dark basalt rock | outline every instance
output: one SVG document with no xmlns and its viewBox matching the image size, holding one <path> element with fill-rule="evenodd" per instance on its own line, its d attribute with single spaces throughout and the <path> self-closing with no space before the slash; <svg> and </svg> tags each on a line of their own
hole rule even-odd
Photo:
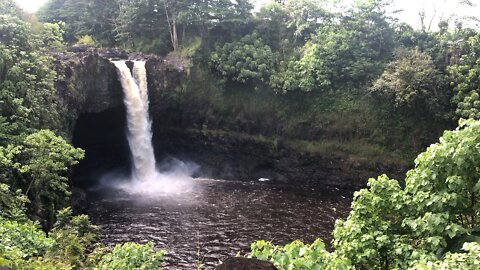
<svg viewBox="0 0 480 270">
<path fill-rule="evenodd" d="M 54 64 L 59 77 L 56 83 L 56 87 L 62 106 L 67 108 L 68 113 L 65 117 L 65 129 L 71 136 L 76 119 L 83 113 L 98 113 L 110 109 L 123 106 L 123 92 L 117 76 L 115 67 L 109 60 L 118 60 L 122 59 L 127 60 L 137 60 L 142 59 L 147 61 L 147 68 L 149 79 L 150 92 L 149 95 L 152 100 L 158 100 L 158 96 L 165 92 L 166 88 L 174 88 L 179 85 L 178 78 L 182 76 L 184 70 L 175 67 L 176 63 L 171 63 L 167 60 L 161 57 L 139 53 L 129 54 L 122 50 L 110 49 L 96 49 L 80 45 L 72 46 L 67 52 L 60 52 L 53 55 L 55 59 Z M 133 62 L 127 62 L 127 65 L 133 66 Z"/>
<path fill-rule="evenodd" d="M 319 185 L 325 187 L 346 189 L 350 190 L 365 187 L 368 178 L 377 176 L 382 172 L 388 172 L 389 175 L 399 179 L 406 169 L 398 164 L 380 164 L 366 161 L 361 163 L 327 153 L 305 153 L 291 147 L 281 139 L 274 142 L 267 140 L 259 140 L 249 136 L 225 132 L 212 132 L 197 130 L 188 130 L 177 128 L 166 128 L 164 124 L 157 125 L 154 118 L 154 131 L 153 142 L 157 161 L 170 156 L 174 156 L 183 160 L 190 160 L 200 165 L 200 169 L 195 176 L 201 177 L 242 181 L 257 181 L 261 178 L 266 178 L 273 182 L 292 183 L 296 184 Z"/>
<path fill-rule="evenodd" d="M 327 153 L 305 153 L 291 147 L 281 139 L 269 140 L 267 134 L 262 133 L 260 121 L 243 126 L 241 122 L 237 123 L 239 131 L 235 132 L 228 128 L 222 117 L 217 117 L 214 112 L 199 112 L 197 108 L 209 106 L 200 100 L 192 99 L 188 103 L 182 102 L 182 87 L 189 79 L 189 62 L 179 57 L 161 57 L 139 53 L 127 54 L 121 50 L 78 47 L 55 55 L 55 66 L 60 78 L 55 84 L 62 104 L 69 113 L 65 115 L 64 124 L 66 133 L 72 137 L 76 123 L 83 122 L 73 143 L 87 149 L 87 158 L 77 168 L 85 166 L 84 170 L 102 167 L 106 170 L 124 163 L 129 160 L 126 139 L 114 134 L 124 134 L 125 118 L 122 89 L 116 73 L 116 68 L 108 59 L 145 60 L 149 90 L 150 112 L 152 119 L 153 142 L 157 159 L 173 156 L 198 163 L 202 168 L 196 176 L 203 177 L 250 181 L 267 178 L 274 182 L 312 183 L 339 188 L 356 188 L 365 186 L 367 178 L 386 172 L 395 177 L 401 176 L 406 169 L 396 164 L 382 164 L 366 161 L 359 162 L 345 157 L 337 157 Z M 267 137 L 261 140 L 250 134 L 261 134 Z M 208 123 L 208 130 L 204 130 L 204 123 Z M 106 131 L 102 127 L 112 129 Z"/>
<path fill-rule="evenodd" d="M 233 257 L 225 260 L 222 264 L 215 268 L 217 270 L 277 270 L 277 269 L 272 263 L 255 259 L 238 257 Z"/>
<path fill-rule="evenodd" d="M 125 53 L 127 52 L 123 50 L 110 49 L 106 49 L 106 50 L 99 51 L 98 53 L 100 57 L 110 59 L 115 59 L 119 60 L 124 59 L 130 59 L 129 54 Z"/>
</svg>

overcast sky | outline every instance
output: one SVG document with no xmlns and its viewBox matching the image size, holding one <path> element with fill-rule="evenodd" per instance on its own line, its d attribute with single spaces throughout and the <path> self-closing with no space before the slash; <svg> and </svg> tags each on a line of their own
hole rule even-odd
<svg viewBox="0 0 480 270">
<path fill-rule="evenodd" d="M 466 7 L 458 4 L 460 0 L 394 0 L 395 5 L 394 9 L 402 9 L 403 11 L 397 14 L 400 20 L 406 22 L 415 27 L 419 27 L 419 13 L 422 9 L 426 11 L 426 17 L 427 23 L 432 17 L 436 9 L 434 27 L 437 23 L 437 20 L 442 17 L 447 18 L 453 14 L 456 14 L 462 16 L 475 16 L 480 17 L 480 1 L 476 0 L 472 0 L 473 3 L 478 2 L 477 6 L 473 8 L 471 7 Z M 36 12 L 40 6 L 44 4 L 47 0 L 15 0 L 22 8 L 29 12 Z M 257 6 L 272 1 L 270 0 L 254 0 Z M 356 0 L 344 0 L 344 2 L 353 2 Z"/>
</svg>

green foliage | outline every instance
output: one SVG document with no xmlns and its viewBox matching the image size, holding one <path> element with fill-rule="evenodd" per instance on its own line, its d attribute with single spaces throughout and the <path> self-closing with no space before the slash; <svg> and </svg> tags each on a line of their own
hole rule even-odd
<svg viewBox="0 0 480 270">
<path fill-rule="evenodd" d="M 72 266 L 76 269 L 82 269 L 86 254 L 86 248 L 89 247 L 95 238 L 97 228 L 92 225 L 87 215 L 73 216 L 71 208 L 66 208 L 59 211 L 56 216 L 57 220 L 52 230 L 49 235 L 50 238 L 54 240 L 54 244 L 46 255 L 47 257 L 58 261 L 62 261 Z"/>
<path fill-rule="evenodd" d="M 116 0 L 88 0 L 84 1 L 68 0 L 50 0 L 39 12 L 40 19 L 49 22 L 65 22 L 66 38 L 68 42 L 75 42 L 77 37 L 90 35 L 102 45 L 111 46 L 121 46 L 127 49 L 166 54 L 173 49 L 178 49 L 185 39 L 185 32 L 197 33 L 199 28 L 201 36 L 208 36 L 208 32 L 214 28 L 226 28 L 246 24 L 251 16 L 250 12 L 253 7 L 247 0 L 233 1 L 226 0 L 218 1 L 207 1 L 201 2 L 189 0 L 144 0 L 138 1 Z"/>
<path fill-rule="evenodd" d="M 2 236 L 0 239 L 0 261 L 3 260 L 14 263 L 16 261 L 27 260 L 32 257 L 42 255 L 53 245 L 53 241 L 47 237 L 45 233 L 41 230 L 40 230 L 38 225 L 30 221 L 25 223 L 21 223 L 14 221 L 0 219 L 0 233 Z"/>
<path fill-rule="evenodd" d="M 272 52 L 269 46 L 265 44 L 258 34 L 254 33 L 251 35 L 247 35 L 237 42 L 227 43 L 220 47 L 217 47 L 216 51 L 211 56 L 211 66 L 221 74 L 221 75 L 234 81 L 243 82 L 254 80 L 263 81 L 267 80 L 274 67 L 276 59 L 276 54 Z"/>
<path fill-rule="evenodd" d="M 65 25 L 62 21 L 58 23 L 46 23 L 42 24 L 42 27 L 40 35 L 41 40 L 43 43 L 43 47 L 58 49 L 62 49 L 64 46 L 63 40 L 64 30 Z"/>
<path fill-rule="evenodd" d="M 12 183 L 12 186 L 22 188 L 32 203 L 30 208 L 33 215 L 42 220 L 52 222 L 55 211 L 68 205 L 70 192 L 69 191 L 68 180 L 65 175 L 71 165 L 76 164 L 84 155 L 84 151 L 80 149 L 75 148 L 67 143 L 63 138 L 57 136 L 52 132 L 48 130 L 41 130 L 26 137 L 20 145 L 9 145 L 5 147 L 0 147 L 0 165 L 4 174 L 0 182 Z"/>
<path fill-rule="evenodd" d="M 466 119 L 470 118 L 475 119 L 480 119 L 480 97 L 479 93 L 480 91 L 471 91 L 471 92 L 465 95 L 464 96 L 463 100 L 458 103 L 457 105 L 456 114 L 460 117 Z"/>
<path fill-rule="evenodd" d="M 65 39 L 70 42 L 75 42 L 77 37 L 86 35 L 90 35 L 106 44 L 112 44 L 113 36 L 114 22 L 110 19 L 115 17 L 119 12 L 119 8 L 118 1 L 104 0 L 89 0 L 85 1 L 67 0 L 50 0 L 44 5 L 38 13 L 39 18 L 43 21 L 52 23 L 65 22 Z"/>
<path fill-rule="evenodd" d="M 438 115 L 439 118 L 448 111 L 448 104 L 451 97 L 448 92 L 444 90 L 442 82 L 442 77 L 428 54 L 419 51 L 415 49 L 407 51 L 398 51 L 394 59 L 388 66 L 380 78 L 376 80 L 370 90 L 373 94 L 378 95 L 384 99 L 392 103 L 397 107 L 403 108 L 407 111 L 414 111 L 417 117 L 427 114 Z"/>
<path fill-rule="evenodd" d="M 92 47 L 98 47 L 98 43 L 95 41 L 91 35 L 86 35 L 79 37 L 76 43 L 76 44 L 85 45 Z"/>
<path fill-rule="evenodd" d="M 448 269 L 476 269 L 480 268 L 480 243 L 465 243 L 463 246 L 464 253 L 447 253 L 443 259 L 438 261 L 421 262 L 414 265 L 410 270 L 425 270 Z"/>
<path fill-rule="evenodd" d="M 145 52 L 164 53 L 170 51 L 170 46 L 167 21 L 163 7 L 164 4 L 160 1 L 152 0 L 145 0 L 141 1 L 117 1 L 119 8 L 118 15 L 115 20 L 115 25 L 114 32 L 110 33 L 115 37 L 115 41 L 124 47 L 132 50 L 136 50 Z"/>
<path fill-rule="evenodd" d="M 17 6 L 13 0 L 2 0 L 0 3 L 0 14 L 14 16 L 21 16 L 22 14 L 22 13 L 19 7 Z"/>
<path fill-rule="evenodd" d="M 95 228 L 85 215 L 77 216 L 72 216 L 71 208 L 67 208 L 58 212 L 58 221 L 48 237 L 39 227 L 37 223 L 29 221 L 20 222 L 0 219 L 0 232 L 2 235 L 0 242 L 0 265 L 5 265 L 22 270 L 50 270 L 59 269 L 63 270 L 78 269 L 85 269 L 85 263 L 86 259 L 85 250 L 93 242 Z"/>
<path fill-rule="evenodd" d="M 480 60 L 478 60 L 478 55 L 480 55 L 480 35 L 478 34 L 467 39 L 464 51 L 459 60 L 459 63 L 448 68 L 451 80 L 451 84 L 454 88 L 456 92 L 453 102 L 458 105 L 455 112 L 458 117 L 466 119 L 471 118 L 476 119 L 480 119 L 480 102 L 479 97 L 480 91 L 479 87 L 480 79 Z"/>
<path fill-rule="evenodd" d="M 287 8 L 283 5 L 273 1 L 262 6 L 256 16 L 257 24 L 255 29 L 259 34 L 272 49 L 277 51 L 283 55 L 284 54 L 291 50 L 290 42 L 291 44 L 293 37 L 292 30 L 286 27 L 290 19 L 290 15 Z"/>
<path fill-rule="evenodd" d="M 390 55 L 393 48 L 393 30 L 388 23 L 385 13 L 381 6 L 373 5 L 354 8 L 344 16 L 340 18 L 340 23 L 329 23 L 320 27 L 312 37 L 311 42 L 307 42 L 302 49 L 300 56 L 295 56 L 282 64 L 281 71 L 272 77 L 271 82 L 272 87 L 282 91 L 301 90 L 306 91 L 331 89 L 351 84 L 365 84 L 381 72 L 384 63 Z"/>
<path fill-rule="evenodd" d="M 25 203 L 29 202 L 27 197 L 21 193 L 21 190 L 17 190 L 16 192 L 12 192 L 10 188 L 7 184 L 0 183 L 0 219 L 19 220 L 26 220 L 27 217 L 26 212 L 26 208 Z"/>
<path fill-rule="evenodd" d="M 92 47 L 99 47 L 99 45 L 91 35 L 85 35 L 80 37 L 79 37 L 76 43 L 77 44 L 84 45 Z"/>
<path fill-rule="evenodd" d="M 360 265 L 369 269 L 374 269 L 378 268 L 387 269 L 391 267 L 405 268 L 408 262 L 408 257 L 413 248 L 408 238 L 402 235 L 402 218 L 405 214 L 404 204 L 407 199 L 402 189 L 396 180 L 390 180 L 387 176 L 383 175 L 376 179 L 370 179 L 368 183 L 369 188 L 359 191 L 355 193 L 351 211 L 346 221 L 338 220 L 335 225 L 333 245 L 336 253 L 349 259 L 353 265 Z"/>
<path fill-rule="evenodd" d="M 409 203 L 409 217 L 405 218 L 404 223 L 414 232 L 416 237 L 421 237 L 417 241 L 417 246 L 434 253 L 440 248 L 445 248 L 445 240 L 467 234 L 471 234 L 479 225 L 478 215 L 480 204 L 478 193 L 480 189 L 478 164 L 480 159 L 480 152 L 478 147 L 480 142 L 480 121 L 466 121 L 455 131 L 446 131 L 438 143 L 430 147 L 415 160 L 415 169 L 407 173 L 405 191 L 407 195 L 411 196 Z"/>
<path fill-rule="evenodd" d="M 44 25 L 40 35 L 34 33 L 29 24 L 16 17 L 5 15 L 0 15 L 0 101 L 0 114 L 10 123 L 14 123 L 24 130 L 39 128 L 61 129 L 60 113 L 62 110 L 59 104 L 59 99 L 54 84 L 56 77 L 52 64 L 52 59 L 45 51 L 52 48 L 61 46 L 61 26 L 54 24 Z"/>
<path fill-rule="evenodd" d="M 336 250 L 328 254 L 318 240 L 311 246 L 296 241 L 282 248 L 263 241 L 252 244 L 252 256 L 265 260 L 270 260 L 283 269 L 310 269 L 311 263 L 319 263 L 319 257 L 325 264 L 315 269 L 327 269 L 334 266 L 326 259 L 333 258 L 344 267 L 349 267 L 369 269 L 476 269 L 480 265 L 478 237 L 480 206 L 480 171 L 478 165 L 480 161 L 480 121 L 463 121 L 455 131 L 446 131 L 438 143 L 431 146 L 415 160 L 415 168 L 407 173 L 404 189 L 396 180 L 390 179 L 385 175 L 369 180 L 368 187 L 355 193 L 351 211 L 346 221 L 338 220 L 335 225 L 333 246 Z M 454 252 L 457 245 L 463 245 L 466 253 Z M 306 262 L 309 266 L 299 266 Z M 443 260 L 437 260 L 443 255 Z"/>
<path fill-rule="evenodd" d="M 297 1 L 288 1 L 286 8 L 289 12 L 289 18 L 286 26 L 291 29 L 293 29 L 294 39 L 303 41 L 310 40 L 311 36 L 323 25 L 321 24 L 332 23 L 329 21 L 333 18 L 333 14 L 322 6 L 326 1 L 301 0 Z"/>
<path fill-rule="evenodd" d="M 92 269 L 97 270 L 103 270 L 116 269 L 121 270 L 138 269 L 142 269 L 146 270 L 151 269 L 160 269 L 165 253 L 164 251 L 155 251 L 152 243 L 144 244 L 145 245 L 134 243 L 127 243 L 120 245 L 116 245 L 112 252 L 101 257 L 100 262 Z"/>
<path fill-rule="evenodd" d="M 318 238 L 313 244 L 305 244 L 300 241 L 295 241 L 282 247 L 273 245 L 272 243 L 261 240 L 251 244 L 251 252 L 249 257 L 254 257 L 260 260 L 271 261 L 279 270 L 292 270 L 296 269 L 313 270 L 327 269 L 332 270 L 337 269 L 341 270 L 354 269 L 350 264 L 348 260 L 336 257 L 335 254 L 329 253 L 325 248 L 325 244 Z"/>
<path fill-rule="evenodd" d="M 334 246 L 339 255 L 347 257 L 356 265 L 362 265 L 369 268 L 406 268 L 416 261 L 426 261 L 435 260 L 436 256 L 447 248 L 447 244 L 458 237 L 471 234 L 479 226 L 478 215 L 480 201 L 477 196 L 479 175 L 478 164 L 480 157 L 478 146 L 480 142 L 480 122 L 469 121 L 461 125 L 457 130 L 445 132 L 439 143 L 431 146 L 415 160 L 415 168 L 407 173 L 405 189 L 401 189 L 397 181 L 383 176 L 376 180 L 369 180 L 369 189 L 358 192 L 355 196 L 351 212 L 346 221 L 338 221 L 334 233 Z"/>
</svg>

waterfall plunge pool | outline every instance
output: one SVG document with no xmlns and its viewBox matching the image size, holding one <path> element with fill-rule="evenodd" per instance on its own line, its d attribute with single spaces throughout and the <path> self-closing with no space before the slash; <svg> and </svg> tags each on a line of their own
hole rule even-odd
<svg viewBox="0 0 480 270">
<path fill-rule="evenodd" d="M 203 269 L 212 269 L 228 256 L 248 253 L 250 244 L 256 240 L 264 239 L 282 245 L 297 239 L 306 242 L 312 242 L 317 238 L 322 238 L 327 244 L 331 239 L 331 234 L 336 217 L 345 217 L 348 211 L 351 194 L 334 189 L 303 187 L 266 181 L 243 182 L 202 179 L 192 179 L 191 176 L 196 169 L 196 165 L 183 162 L 173 162 L 170 169 L 157 168 L 151 140 L 152 136 L 145 65 L 144 61 L 133 61 L 133 67 L 127 66 L 127 61 L 113 61 L 117 69 L 117 73 L 123 89 L 128 141 L 131 165 L 131 175 L 124 177 L 125 169 L 117 175 L 114 170 L 101 177 L 100 182 L 101 188 L 92 189 L 88 194 L 88 213 L 94 223 L 101 226 L 99 241 L 109 246 L 128 241 L 144 243 L 152 240 L 157 248 L 165 249 L 168 253 L 163 266 L 167 269 L 194 269 L 203 264 Z"/>
<path fill-rule="evenodd" d="M 195 179 L 189 187 L 176 192 L 143 195 L 138 193 L 128 193 L 118 189 L 108 188 L 93 190 L 88 193 L 89 202 L 88 213 L 94 223 L 101 226 L 99 241 L 109 246 L 126 241 L 134 241 L 139 243 L 154 242 L 156 247 L 167 250 L 168 254 L 164 263 L 165 269 L 195 269 L 197 264 L 204 264 L 204 269 L 212 269 L 228 256 L 234 256 L 239 252 L 247 255 L 251 242 L 262 239 L 279 244 L 285 244 L 297 239 L 307 242 L 313 242 L 318 237 L 329 243 L 335 219 L 347 217 L 352 194 L 335 189 L 328 189 L 316 187 L 303 187 L 271 182 L 249 182 Z"/>
</svg>

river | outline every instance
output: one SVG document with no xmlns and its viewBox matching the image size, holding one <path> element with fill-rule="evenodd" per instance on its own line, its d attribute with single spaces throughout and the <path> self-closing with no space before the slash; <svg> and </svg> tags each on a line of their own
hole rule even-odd
<svg viewBox="0 0 480 270">
<path fill-rule="evenodd" d="M 94 223 L 101 226 L 99 241 L 109 246 L 126 241 L 133 241 L 141 243 L 153 241 L 156 247 L 167 250 L 168 254 L 164 263 L 165 269 L 195 269 L 199 264 L 203 264 L 205 269 L 212 269 L 228 256 L 234 256 L 238 253 L 248 254 L 250 243 L 261 238 L 279 244 L 285 244 L 297 239 L 310 242 L 319 237 L 329 243 L 335 219 L 345 217 L 348 213 L 352 194 L 335 188 L 315 187 L 308 187 L 267 182 L 249 182 L 197 179 L 187 188 L 173 193 L 159 193 L 152 196 L 143 196 L 139 194 L 131 194 L 113 189 L 90 191 L 88 212 Z"/>
</svg>

